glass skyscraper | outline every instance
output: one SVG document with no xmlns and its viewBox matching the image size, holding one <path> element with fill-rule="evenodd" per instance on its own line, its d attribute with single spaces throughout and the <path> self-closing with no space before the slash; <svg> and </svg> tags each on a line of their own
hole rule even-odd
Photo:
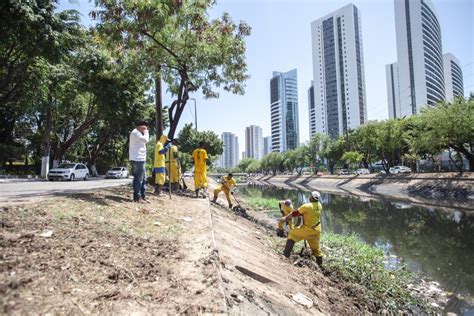
<svg viewBox="0 0 474 316">
<path fill-rule="evenodd" d="M 272 137 L 271 151 L 284 152 L 288 150 L 297 148 L 299 144 L 299 130 L 298 107 L 297 71 L 295 69 L 285 73 L 279 72 L 273 72 L 273 76 L 270 82 L 270 96 L 271 118 L 271 139 Z"/>
<path fill-rule="evenodd" d="M 335 138 L 360 125 L 366 123 L 367 117 L 364 68 L 362 42 L 362 36 L 360 24 L 360 13 L 356 6 L 349 4 L 311 23 L 311 27 L 313 62 L 313 88 L 312 92 L 314 99 L 308 102 L 314 102 L 314 114 L 310 117 L 310 132 L 311 136 L 316 132 L 323 133 Z M 314 132 L 311 125 L 315 125 Z M 312 116 L 315 122 L 311 122 Z"/>
</svg>

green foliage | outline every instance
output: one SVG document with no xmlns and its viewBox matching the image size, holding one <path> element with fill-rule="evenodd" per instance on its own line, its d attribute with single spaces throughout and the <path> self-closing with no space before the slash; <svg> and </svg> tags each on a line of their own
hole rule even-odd
<svg viewBox="0 0 474 316">
<path fill-rule="evenodd" d="M 207 145 L 205 147 L 209 157 L 207 163 L 210 167 L 213 161 L 223 152 L 223 143 L 220 139 L 217 134 L 212 131 L 197 131 L 194 129 L 192 124 L 186 124 L 181 130 L 178 135 L 179 147 L 180 155 L 179 157 L 183 173 L 184 172 L 192 168 L 193 163 L 191 154 L 195 149 L 199 147 L 199 142 L 203 142 Z"/>
<path fill-rule="evenodd" d="M 256 210 L 278 210 L 278 206 L 279 200 L 274 198 L 253 197 L 251 196 L 245 198 L 246 203 L 251 207 Z"/>
<path fill-rule="evenodd" d="M 245 158 L 240 161 L 239 162 L 236 167 L 236 171 L 239 172 L 247 172 L 247 168 L 254 162 L 256 162 L 256 159 L 252 158 Z"/>
<path fill-rule="evenodd" d="M 378 310 L 385 310 L 392 313 L 396 313 L 400 310 L 418 310 L 417 307 L 427 308 L 420 299 L 416 298 L 408 289 L 408 285 L 416 283 L 415 276 L 409 271 L 407 267 L 400 263 L 398 268 L 394 270 L 387 269 L 385 265 L 385 257 L 382 251 L 366 244 L 358 240 L 356 236 L 344 236 L 326 232 L 322 234 L 322 244 L 331 249 L 326 253 L 325 270 L 338 270 L 344 279 L 362 285 L 366 290 L 369 300 L 373 302 Z"/>
<path fill-rule="evenodd" d="M 277 172 L 277 171 L 283 167 L 284 158 L 282 154 L 278 152 L 273 152 L 263 157 L 261 161 L 261 167 L 264 172 L 269 172 L 271 171 L 275 176 Z"/>
<path fill-rule="evenodd" d="M 164 1 L 142 1 L 128 0 L 122 1 L 96 0 L 99 9 L 91 14 L 100 20 L 99 28 L 109 39 L 118 50 L 125 48 L 134 50 L 139 49 L 153 70 L 159 73 L 176 99 L 170 106 L 168 111 L 170 123 L 169 138 L 173 137 L 190 92 L 201 90 L 205 97 L 219 97 L 218 88 L 241 95 L 244 91 L 244 82 L 248 77 L 245 59 L 245 37 L 250 35 L 250 27 L 244 22 L 235 25 L 228 13 L 224 13 L 222 17 L 210 20 L 207 13 L 216 2 L 212 0 L 200 0 L 179 2 L 170 0 Z"/>
<path fill-rule="evenodd" d="M 261 169 L 261 165 L 260 161 L 255 160 L 250 163 L 245 170 L 248 173 L 256 173 Z"/>
<path fill-rule="evenodd" d="M 363 160 L 364 156 L 358 152 L 356 151 L 348 151 L 350 152 L 345 152 L 340 159 L 350 166 L 350 168 L 352 168 L 357 167 L 359 163 Z"/>
</svg>

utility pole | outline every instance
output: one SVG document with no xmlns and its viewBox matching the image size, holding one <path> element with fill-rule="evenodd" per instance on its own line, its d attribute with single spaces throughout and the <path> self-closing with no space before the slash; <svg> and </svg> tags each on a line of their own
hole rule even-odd
<svg viewBox="0 0 474 316">
<path fill-rule="evenodd" d="M 191 98 L 188 100 L 190 100 L 194 101 L 195 113 L 194 112 L 195 116 L 194 120 L 195 122 L 195 129 L 197 132 L 197 113 L 196 100 L 195 98 Z"/>
<path fill-rule="evenodd" d="M 159 137 L 163 134 L 163 123 L 162 102 L 162 93 L 161 79 L 160 68 L 158 68 L 155 75 L 155 110 L 156 114 L 155 115 L 155 126 L 156 138 L 158 141 Z"/>
</svg>

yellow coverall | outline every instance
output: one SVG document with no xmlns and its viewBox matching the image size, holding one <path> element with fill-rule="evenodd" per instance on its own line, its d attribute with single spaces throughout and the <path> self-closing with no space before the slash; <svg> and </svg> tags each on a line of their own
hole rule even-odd
<svg viewBox="0 0 474 316">
<path fill-rule="evenodd" d="M 172 145 L 170 149 L 166 154 L 166 168 L 168 172 L 170 183 L 178 183 L 180 178 L 181 178 L 181 172 L 178 165 L 176 158 L 178 152 L 178 148 L 176 145 Z"/>
<path fill-rule="evenodd" d="M 280 211 L 281 211 L 283 215 L 281 216 L 286 216 L 293 211 L 293 207 L 292 205 L 288 206 L 284 203 L 286 201 L 280 201 L 279 204 Z M 283 230 L 286 223 L 288 223 L 289 229 L 291 230 L 294 228 L 293 219 L 289 220 L 291 221 L 285 222 L 279 222 L 278 227 L 278 229 Z"/>
<path fill-rule="evenodd" d="M 167 140 L 168 139 L 166 135 L 161 135 L 160 140 L 156 143 L 155 147 L 154 166 L 153 164 L 155 175 L 155 183 L 158 185 L 163 185 L 166 179 L 165 158 L 165 154 L 167 150 L 167 148 L 165 148 L 164 144 Z"/>
<path fill-rule="evenodd" d="M 320 247 L 320 240 L 321 230 L 320 217 L 322 209 L 320 202 L 311 202 L 313 203 L 308 203 L 301 206 L 298 211 L 303 217 L 303 225 L 299 227 L 293 229 L 289 232 L 288 239 L 294 241 L 295 243 L 301 240 L 307 240 L 309 246 L 312 252 L 315 257 L 321 257 L 322 255 Z"/>
<path fill-rule="evenodd" d="M 227 176 L 223 176 L 221 179 L 221 185 L 218 186 L 214 191 L 214 200 L 216 200 L 218 195 L 221 191 L 223 191 L 229 204 L 230 205 L 231 205 L 230 192 L 231 187 L 236 185 L 236 181 L 232 178 L 228 179 L 230 178 Z"/>
<path fill-rule="evenodd" d="M 193 151 L 192 156 L 195 165 L 194 174 L 194 178 L 195 190 L 197 190 L 203 188 L 207 188 L 208 184 L 206 174 L 207 169 L 206 165 L 206 161 L 208 158 L 207 151 L 202 148 L 198 148 Z"/>
</svg>

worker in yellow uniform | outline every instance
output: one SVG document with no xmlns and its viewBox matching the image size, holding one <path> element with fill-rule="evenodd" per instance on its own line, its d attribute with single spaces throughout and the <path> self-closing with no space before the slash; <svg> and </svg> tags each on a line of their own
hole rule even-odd
<svg viewBox="0 0 474 316">
<path fill-rule="evenodd" d="M 199 142 L 199 148 L 195 149 L 192 154 L 192 157 L 194 161 L 194 183 L 195 185 L 196 199 L 199 195 L 200 190 L 206 190 L 208 185 L 206 174 L 207 169 L 206 164 L 208 157 L 204 142 Z"/>
<path fill-rule="evenodd" d="M 173 191 L 177 191 L 179 188 L 179 181 L 181 177 L 181 174 L 178 162 L 178 143 L 177 139 L 173 139 L 171 148 L 170 149 L 166 154 L 166 166 L 167 172 L 169 179 L 172 192 Z"/>
<path fill-rule="evenodd" d="M 309 201 L 311 202 L 303 205 L 297 210 L 295 210 L 286 216 L 280 218 L 280 223 L 291 220 L 294 217 L 303 216 L 303 225 L 290 231 L 287 240 L 285 248 L 283 253 L 285 257 L 289 257 L 295 243 L 302 240 L 306 240 L 308 243 L 313 255 L 316 257 L 316 261 L 319 266 L 322 266 L 322 255 L 320 247 L 320 239 L 321 231 L 320 218 L 322 210 L 322 206 L 320 202 L 320 194 L 317 190 L 310 193 Z"/>
<path fill-rule="evenodd" d="M 225 195 L 229 205 L 230 210 L 232 207 L 232 203 L 230 198 L 231 188 L 236 185 L 236 182 L 234 178 L 232 173 L 229 173 L 228 176 L 223 176 L 221 179 L 221 183 L 214 191 L 214 197 L 212 201 L 212 202 L 216 203 L 218 195 L 221 191 L 223 191 Z"/>
<path fill-rule="evenodd" d="M 161 195 L 162 188 L 166 178 L 165 159 L 165 154 L 172 144 L 166 135 L 162 135 L 157 142 L 155 146 L 154 159 L 154 165 L 153 165 L 155 176 L 155 184 L 156 184 L 154 193 L 157 195 Z"/>
<path fill-rule="evenodd" d="M 287 199 L 288 200 L 280 201 L 278 205 L 280 211 L 282 215 L 282 216 L 286 216 L 290 214 L 293 210 L 293 206 L 291 200 Z M 286 225 L 287 225 L 290 231 L 294 228 L 293 220 L 291 218 L 291 220 L 283 222 L 279 222 L 277 230 L 277 236 L 280 237 L 285 237 L 284 234 L 284 229 Z"/>
</svg>

